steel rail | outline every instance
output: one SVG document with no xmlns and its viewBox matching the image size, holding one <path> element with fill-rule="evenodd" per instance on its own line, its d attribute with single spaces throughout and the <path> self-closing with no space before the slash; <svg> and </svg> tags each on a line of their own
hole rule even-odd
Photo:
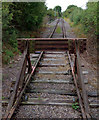
<svg viewBox="0 0 99 120">
<path fill-rule="evenodd" d="M 76 48 L 75 46 L 76 50 L 76 54 L 77 60 L 76 58 L 77 71 L 78 79 L 80 83 L 80 87 L 82 90 L 82 97 L 84 105 L 84 107 L 87 118 L 91 118 L 89 105 L 88 100 L 88 98 L 85 87 L 82 74 L 82 70 L 80 64 L 80 57 L 79 52 L 78 43 L 76 40 L 75 44 Z"/>
<path fill-rule="evenodd" d="M 70 56 L 69 52 L 67 50 L 68 57 L 70 62 L 70 66 L 71 68 L 74 81 L 74 82 L 76 89 L 79 100 L 79 102 L 81 110 L 83 117 L 84 118 L 86 118 L 86 114 L 84 110 L 82 100 L 80 95 L 80 91 L 79 91 L 76 79 L 73 66 Z M 67 37 L 65 35 L 66 31 L 64 27 L 64 23 L 62 19 L 62 26 L 63 34 L 63 38 Z"/>
<path fill-rule="evenodd" d="M 39 56 L 38 60 L 36 61 L 35 62 L 33 66 L 32 65 L 32 70 L 30 74 L 27 79 L 26 81 L 25 79 L 26 82 L 22 90 L 17 97 L 14 103 L 14 104 L 10 110 L 7 116 L 6 120 L 9 119 L 11 119 L 12 116 L 19 103 L 24 92 L 26 88 L 30 81 L 31 77 L 34 73 L 37 66 L 43 54 L 43 52 L 41 52 L 41 54 Z"/>
<path fill-rule="evenodd" d="M 84 112 L 83 104 L 80 93 L 77 83 L 77 80 L 75 76 L 74 69 L 70 56 L 69 52 L 67 52 L 69 59 L 71 68 L 74 81 L 74 82 L 76 89 L 79 100 L 79 102 L 82 114 L 83 118 L 87 118 L 86 115 L 85 110 Z"/>
<path fill-rule="evenodd" d="M 21 89 L 22 90 L 17 93 L 17 96 L 15 100 L 13 105 L 7 114 L 6 120 L 7 119 L 11 119 L 12 116 L 17 107 L 21 100 L 21 98 L 22 96 L 25 91 L 25 90 L 31 79 L 31 76 L 34 75 L 36 68 L 38 64 L 41 59 L 41 56 L 42 58 L 44 52 L 42 51 L 39 56 L 38 60 L 36 61 L 35 62 L 32 67 L 32 71 L 27 75 L 24 81 L 25 83 L 24 87 L 22 82 Z M 49 36 L 49 38 L 19 38 L 16 40 L 26 40 L 24 41 L 28 42 L 28 40 L 32 40 L 36 41 L 34 40 L 39 41 L 40 39 L 40 41 L 44 40 L 43 41 L 45 40 L 50 41 L 48 40 L 53 40 L 53 39 L 57 41 L 57 40 L 61 40 L 65 41 L 69 39 L 67 38 L 66 37 L 66 30 L 64 26 L 64 21 L 62 21 L 62 28 L 63 34 L 63 38 L 51 38 L 55 32 L 56 29 L 59 22 L 59 20 L 58 20 L 52 32 Z M 72 74 L 73 76 L 76 89 L 79 100 L 79 102 L 83 118 L 87 118 L 89 114 L 87 114 L 88 112 L 87 108 L 85 112 L 85 110 L 83 104 L 83 103 L 80 92 L 78 86 L 76 77 L 74 71 L 74 67 L 73 67 L 69 52 L 66 53 L 68 53 L 68 57 L 69 59 L 72 72 Z M 75 43 L 75 41 L 79 41 L 79 39 L 77 38 L 68 38 L 74 41 Z M 30 58 L 27 59 L 30 61 L 28 61 L 31 66 Z M 86 103 L 87 102 L 84 102 L 84 106 Z M 86 100 L 85 97 L 84 100 Z M 84 39 L 86 39 L 85 37 Z M 27 57 L 29 57 L 28 55 Z M 81 39 L 82 41 L 82 38 Z M 78 57 L 77 58 L 78 60 Z"/>
<path fill-rule="evenodd" d="M 52 32 L 49 36 L 48 38 L 52 38 L 54 33 L 55 33 L 55 31 L 59 22 L 59 19 L 58 19 L 56 24 Z"/>
<path fill-rule="evenodd" d="M 75 86 L 76 87 L 76 91 L 78 96 L 80 108 L 81 108 L 82 116 L 82 117 L 87 119 L 91 118 L 90 113 L 89 115 L 89 111 L 88 96 L 87 97 L 86 92 L 83 80 L 82 73 L 80 65 L 80 58 L 78 48 L 77 42 L 79 42 L 75 39 L 74 43 L 75 42 L 76 55 L 77 57 L 75 62 L 76 62 L 78 74 L 78 79 L 80 80 L 81 84 L 81 86 L 80 86 L 82 89 L 82 98 L 81 95 L 78 84 L 77 83 L 77 79 L 75 75 L 74 68 L 73 64 L 72 63 L 71 57 L 70 56 L 69 51 L 67 52 L 70 63 L 70 65 L 72 72 L 73 77 Z M 63 36 L 65 39 L 66 35 L 66 30 L 64 26 L 64 22 L 62 19 L 62 26 Z M 82 99 L 83 97 L 83 101 Z"/>
<path fill-rule="evenodd" d="M 62 26 L 63 38 L 66 38 L 66 30 L 64 24 L 64 20 L 62 18 Z"/>
<path fill-rule="evenodd" d="M 6 118 L 9 113 L 9 111 L 13 105 L 16 94 L 16 92 L 18 89 L 19 84 L 20 80 L 21 76 L 22 77 L 21 73 L 23 73 L 22 70 L 23 68 L 24 70 L 24 65 L 26 64 L 26 60 L 27 48 L 26 48 L 23 54 L 23 59 L 21 61 L 21 68 L 17 76 L 16 81 L 14 88 L 13 93 L 11 96 L 10 101 L 7 108 L 5 118 Z"/>
<path fill-rule="evenodd" d="M 21 98 L 26 88 L 30 81 L 31 77 L 35 72 L 36 68 L 38 64 L 41 59 L 41 57 L 42 57 L 44 52 L 42 51 L 40 54 L 38 60 L 37 58 L 37 62 L 36 60 L 32 67 L 32 69 L 31 73 L 29 69 L 30 74 L 27 75 L 24 81 L 25 81 L 25 85 L 23 86 L 21 84 L 21 87 L 23 87 L 22 90 L 21 91 L 17 93 L 17 96 L 14 102 L 14 104 L 11 98 L 11 105 L 13 106 L 8 106 L 8 109 L 6 114 L 4 118 L 5 120 L 10 119 L 11 119 L 13 114 L 21 100 Z M 28 55 L 29 55 L 29 51 L 26 49 L 23 54 L 25 54 L 24 56 L 25 56 L 22 61 L 24 61 L 27 56 L 28 59 L 27 58 L 29 65 L 31 65 L 30 58 Z M 57 25 L 59 22 L 59 20 L 58 20 L 55 27 L 54 28 L 52 32 L 49 37 L 51 38 L 53 35 L 57 27 Z M 15 89 L 14 93 L 15 93 L 18 86 L 18 83 L 16 82 L 17 85 L 15 85 Z M 24 65 L 23 63 L 21 70 L 21 72 L 23 67 Z M 29 47 L 29 42 L 28 44 L 28 49 Z M 14 94 L 13 98 L 14 100 L 14 96 L 15 96 Z M 29 41 L 27 40 L 26 40 L 27 42 Z M 27 55 L 26 54 L 27 53 Z"/>
</svg>

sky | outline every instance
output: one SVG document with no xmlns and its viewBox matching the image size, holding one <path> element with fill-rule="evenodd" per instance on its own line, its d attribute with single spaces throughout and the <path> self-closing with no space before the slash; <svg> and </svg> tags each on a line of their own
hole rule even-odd
<svg viewBox="0 0 99 120">
<path fill-rule="evenodd" d="M 52 8 L 52 9 L 56 6 L 58 5 L 61 6 L 62 10 L 62 12 L 66 10 L 66 8 L 70 5 L 75 5 L 79 7 L 82 7 L 84 10 L 86 7 L 86 3 L 89 1 L 87 0 L 46 0 L 46 4 L 48 8 Z"/>
</svg>

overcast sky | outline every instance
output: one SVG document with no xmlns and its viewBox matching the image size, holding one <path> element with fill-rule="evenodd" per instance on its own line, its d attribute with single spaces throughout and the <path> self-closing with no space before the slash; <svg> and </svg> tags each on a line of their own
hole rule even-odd
<svg viewBox="0 0 99 120">
<path fill-rule="evenodd" d="M 66 10 L 66 8 L 70 5 L 77 5 L 78 7 L 82 7 L 84 10 L 86 7 L 86 2 L 87 4 L 88 0 L 46 0 L 46 4 L 48 8 L 53 8 L 58 5 L 62 7 L 62 12 Z"/>
</svg>

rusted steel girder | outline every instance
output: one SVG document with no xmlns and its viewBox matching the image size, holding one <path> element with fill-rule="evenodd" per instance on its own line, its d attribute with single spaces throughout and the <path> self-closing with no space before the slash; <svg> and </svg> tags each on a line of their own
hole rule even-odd
<svg viewBox="0 0 99 120">
<path fill-rule="evenodd" d="M 91 118 L 91 117 L 90 113 L 91 115 L 90 110 L 88 99 L 88 96 L 85 88 L 84 81 L 82 73 L 81 63 L 80 60 L 80 56 L 79 52 L 80 50 L 79 45 L 77 41 L 75 41 L 75 46 L 76 50 L 75 48 L 76 53 L 75 58 L 75 66 L 77 71 L 76 71 L 79 85 L 80 90 L 81 88 L 81 93 L 83 94 L 81 94 L 83 101 L 84 107 L 87 118 Z"/>
<path fill-rule="evenodd" d="M 4 120 L 10 120 L 11 119 L 13 114 L 21 100 L 21 98 L 26 88 L 30 81 L 31 77 L 35 72 L 36 68 L 39 63 L 39 60 L 40 62 L 42 55 L 43 57 L 43 52 L 41 52 L 38 59 L 36 60 L 38 61 L 35 61 L 32 67 L 32 71 L 31 71 L 29 75 L 28 73 L 28 75 L 25 79 L 25 83 L 22 89 L 18 94 L 14 102 L 14 103 L 6 114 L 4 118 Z"/>
<path fill-rule="evenodd" d="M 23 41 L 27 40 L 25 41 L 30 40 L 34 41 L 33 40 L 35 41 L 40 40 L 40 41 L 43 40 L 69 40 L 67 39 L 71 40 L 75 40 L 73 41 L 78 40 L 86 40 L 86 38 L 17 38 L 18 42 L 20 40 L 25 40 Z"/>
<path fill-rule="evenodd" d="M 17 39 L 18 41 L 18 47 L 20 51 L 24 51 L 25 42 L 28 41 L 34 41 L 35 47 L 35 51 L 54 51 L 52 50 L 57 51 L 68 51 L 73 54 L 75 53 L 75 41 L 77 41 L 79 43 L 80 53 L 83 53 L 86 49 L 86 43 L 87 39 L 85 38 L 19 38 Z"/>
</svg>

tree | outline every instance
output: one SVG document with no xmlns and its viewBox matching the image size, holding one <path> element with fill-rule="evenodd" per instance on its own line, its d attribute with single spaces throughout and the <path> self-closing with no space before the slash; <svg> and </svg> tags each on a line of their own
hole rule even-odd
<svg viewBox="0 0 99 120">
<path fill-rule="evenodd" d="M 29 3 L 23 2 L 19 2 L 21 3 L 16 2 L 12 4 L 11 3 L 10 9 L 11 7 L 10 12 L 13 13 L 14 16 L 13 17 L 12 23 L 17 26 L 19 26 L 20 29 L 25 30 L 34 30 L 36 29 L 41 25 L 42 21 L 47 9 L 45 5 L 45 3 L 41 2 L 27 2 Z"/>
<path fill-rule="evenodd" d="M 47 9 L 47 14 L 49 17 L 49 19 L 50 21 L 55 19 L 55 13 L 53 9 L 49 9 L 48 11 Z"/>
<path fill-rule="evenodd" d="M 61 7 L 60 6 L 56 6 L 54 9 L 54 11 L 58 12 L 58 16 L 61 17 Z"/>
<path fill-rule="evenodd" d="M 3 63 L 7 63 L 11 60 L 9 59 L 12 58 L 17 51 L 18 53 L 17 44 L 17 39 L 15 38 L 19 37 L 19 33 L 26 31 L 26 32 L 31 31 L 35 31 L 41 26 L 43 19 L 46 14 L 47 8 L 44 2 L 3 2 L 2 5 L 2 32 L 3 48 L 3 61 L 6 61 Z"/>
<path fill-rule="evenodd" d="M 63 13 L 64 18 L 65 17 L 69 17 L 70 15 L 74 10 L 75 9 L 78 7 L 74 5 L 69 5 L 65 11 Z"/>
</svg>

